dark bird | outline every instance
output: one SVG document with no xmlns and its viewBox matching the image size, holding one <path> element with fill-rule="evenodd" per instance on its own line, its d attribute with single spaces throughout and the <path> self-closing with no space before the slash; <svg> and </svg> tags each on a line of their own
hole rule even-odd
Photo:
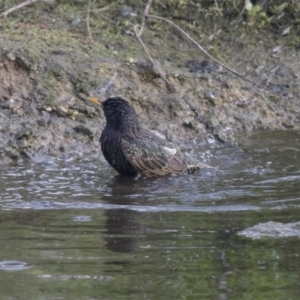
<svg viewBox="0 0 300 300">
<path fill-rule="evenodd" d="M 101 135 L 100 142 L 102 151 L 105 158 L 114 169 L 121 174 L 135 176 L 138 172 L 148 177 L 163 176 L 173 173 L 178 174 L 189 173 L 193 173 L 200 168 L 200 165 L 191 163 L 187 159 L 174 154 L 173 150 L 164 146 L 164 141 L 151 132 L 142 128 L 139 121 L 135 110 L 127 101 L 120 97 L 107 98 L 108 99 L 101 103 L 95 98 L 88 98 L 91 102 L 101 105 L 105 115 L 106 121 L 106 126 Z"/>
</svg>

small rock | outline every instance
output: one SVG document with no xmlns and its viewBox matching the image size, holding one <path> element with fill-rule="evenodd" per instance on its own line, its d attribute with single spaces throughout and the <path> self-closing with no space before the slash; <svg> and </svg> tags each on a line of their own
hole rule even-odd
<svg viewBox="0 0 300 300">
<path fill-rule="evenodd" d="M 24 149 L 29 148 L 29 144 L 28 143 L 25 139 L 22 139 L 18 141 L 17 144 L 20 149 Z"/>
<path fill-rule="evenodd" d="M 64 133 L 64 136 L 67 138 L 71 137 L 71 132 L 68 130 L 67 129 Z"/>
<path fill-rule="evenodd" d="M 25 128 L 16 133 L 15 138 L 18 140 L 25 139 L 29 139 L 31 137 L 32 133 L 33 133 L 31 128 Z"/>
<path fill-rule="evenodd" d="M 225 81 L 225 82 L 222 83 L 222 87 L 226 88 L 227 89 L 231 88 L 232 86 L 230 83 Z"/>
<path fill-rule="evenodd" d="M 218 129 L 215 135 L 215 136 L 219 141 L 223 143 L 227 143 L 231 145 L 236 145 L 236 140 L 232 128 L 224 128 L 222 127 Z"/>
<path fill-rule="evenodd" d="M 77 26 L 79 23 L 80 25 L 81 19 L 78 17 L 72 21 L 71 24 L 72 28 L 74 26 Z"/>
<path fill-rule="evenodd" d="M 216 106 L 222 103 L 222 99 L 219 97 L 218 93 L 217 93 L 213 91 L 206 91 L 204 94 L 204 98 L 208 100 L 215 106 Z"/>
<path fill-rule="evenodd" d="M 208 133 L 206 137 L 207 143 L 210 144 L 215 144 L 216 143 L 216 139 L 215 138 L 212 134 Z"/>
<path fill-rule="evenodd" d="M 12 112 L 16 114 L 18 117 L 21 117 L 25 114 L 24 113 L 23 109 L 13 109 Z"/>
<path fill-rule="evenodd" d="M 51 112 L 54 110 L 50 107 L 46 107 L 45 110 L 50 113 Z"/>
<path fill-rule="evenodd" d="M 216 116 L 212 116 L 210 119 L 210 126 L 213 128 L 215 128 L 220 125 L 220 121 L 219 120 Z"/>
<path fill-rule="evenodd" d="M 15 160 L 19 159 L 19 153 L 14 149 L 15 150 L 10 149 L 8 150 L 6 150 L 5 153 L 7 156 L 13 160 Z"/>
<path fill-rule="evenodd" d="M 90 116 L 95 116 L 96 114 L 96 109 L 94 107 L 88 106 L 86 107 L 87 115 Z"/>
<path fill-rule="evenodd" d="M 158 137 L 164 140 L 166 140 L 166 136 L 159 132 L 160 131 L 154 130 L 150 130 L 150 132 L 151 132 L 157 136 Z"/>
<path fill-rule="evenodd" d="M 283 121 L 282 124 L 284 127 L 289 128 L 293 128 L 294 126 L 294 124 L 289 120 L 285 120 L 287 121 Z"/>
<path fill-rule="evenodd" d="M 182 111 L 177 111 L 175 110 L 172 112 L 175 117 L 184 117 L 185 115 L 186 114 Z"/>
<path fill-rule="evenodd" d="M 94 136 L 93 132 L 88 128 L 83 125 L 79 125 L 75 127 L 74 128 L 75 131 L 84 135 L 88 136 L 90 140 L 93 140 Z"/>
<path fill-rule="evenodd" d="M 200 61 L 194 60 L 188 60 L 185 65 L 188 69 L 189 67 L 189 71 L 193 73 L 216 73 L 220 71 L 221 69 L 221 67 L 215 63 L 207 60 Z"/>
<path fill-rule="evenodd" d="M 165 146 L 163 147 L 164 149 L 165 150 L 172 155 L 175 155 L 177 151 L 175 148 L 169 148 Z"/>
<path fill-rule="evenodd" d="M 76 111 L 72 111 L 71 115 L 71 119 L 74 121 L 78 118 L 79 114 L 79 112 L 75 110 Z"/>
<path fill-rule="evenodd" d="M 254 239 L 259 239 L 265 237 L 280 238 L 298 236 L 296 237 L 300 237 L 300 222 L 295 222 L 283 224 L 285 223 L 283 223 L 271 221 L 264 223 L 260 223 L 251 227 L 245 229 L 237 233 L 240 235 L 248 237 Z"/>
<path fill-rule="evenodd" d="M 16 57 L 14 53 L 10 52 L 8 53 L 6 54 L 8 55 L 6 55 L 9 60 L 14 61 L 16 60 Z"/>
<path fill-rule="evenodd" d="M 59 148 L 59 151 L 64 152 L 65 152 L 65 148 L 62 144 Z"/>
<path fill-rule="evenodd" d="M 13 109 L 15 107 L 15 103 L 14 99 L 10 99 L 6 101 L 2 104 L 2 106 L 3 108 L 8 109 Z"/>
<path fill-rule="evenodd" d="M 128 6 L 124 6 L 118 9 L 118 14 L 121 16 L 125 18 L 132 17 L 136 17 L 137 15 L 133 10 L 133 8 Z"/>
<path fill-rule="evenodd" d="M 26 152 L 24 148 L 21 152 L 21 154 L 25 157 L 29 159 L 33 159 L 32 158 L 29 152 L 27 150 Z"/>
<path fill-rule="evenodd" d="M 167 142 L 168 141 L 172 141 L 173 139 L 173 135 L 170 129 L 166 129 L 165 134 Z M 169 126 L 171 127 L 170 124 Z"/>
<path fill-rule="evenodd" d="M 237 101 L 236 104 L 238 107 L 245 108 L 251 105 L 251 102 L 249 101 Z"/>
<path fill-rule="evenodd" d="M 46 121 L 44 119 L 40 119 L 36 121 L 37 125 L 41 127 L 46 127 Z"/>
<path fill-rule="evenodd" d="M 58 106 L 57 109 L 57 115 L 61 117 L 65 117 L 69 115 L 68 109 L 62 106 Z"/>
<path fill-rule="evenodd" d="M 273 54 L 274 53 L 279 52 L 282 50 L 282 46 L 280 45 L 275 47 L 272 49 Z"/>
<path fill-rule="evenodd" d="M 265 66 L 261 65 L 259 66 L 255 69 L 255 73 L 258 74 L 262 73 L 260 72 L 265 68 L 263 67 Z"/>
<path fill-rule="evenodd" d="M 191 128 L 195 128 L 197 125 L 197 123 L 193 117 L 189 116 L 185 118 L 184 119 L 182 123 L 183 126 Z"/>
<path fill-rule="evenodd" d="M 76 99 L 77 98 L 73 97 L 67 102 L 69 103 L 67 103 L 69 107 L 74 107 L 76 104 Z"/>
</svg>

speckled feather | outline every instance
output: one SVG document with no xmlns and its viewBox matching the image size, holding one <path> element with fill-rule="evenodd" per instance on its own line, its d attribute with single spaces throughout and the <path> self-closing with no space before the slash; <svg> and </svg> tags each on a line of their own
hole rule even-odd
<svg viewBox="0 0 300 300">
<path fill-rule="evenodd" d="M 106 126 L 102 133 L 100 138 L 101 148 L 105 158 L 114 169 L 121 174 L 130 175 L 135 175 L 139 172 L 148 177 L 162 176 L 174 173 L 178 174 L 187 173 L 193 173 L 200 168 L 197 164 L 192 164 L 186 160 L 176 155 L 174 155 L 165 149 L 163 144 L 158 137 L 154 136 L 151 132 L 143 129 L 140 125 L 134 108 L 125 100 L 119 97 L 109 98 L 102 103 L 102 107 L 107 121 Z"/>
</svg>

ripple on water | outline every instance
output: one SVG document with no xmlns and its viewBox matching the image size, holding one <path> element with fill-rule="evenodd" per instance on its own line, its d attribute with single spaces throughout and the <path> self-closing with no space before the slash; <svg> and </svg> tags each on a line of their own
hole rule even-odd
<svg viewBox="0 0 300 300">
<path fill-rule="evenodd" d="M 165 178 L 148 179 L 140 178 L 124 178 L 115 175 L 115 171 L 108 167 L 106 162 L 100 159 L 59 161 L 48 160 L 35 163 L 23 164 L 0 170 L 0 186 L 4 192 L 0 195 L 0 205 L 6 209 L 22 208 L 43 209 L 72 208 L 82 208 L 91 209 L 95 208 L 108 209 L 124 207 L 131 210 L 162 211 L 215 211 L 219 209 L 223 211 L 230 210 L 259 209 L 275 201 L 296 198 L 292 196 L 298 188 L 300 173 L 297 168 L 285 168 L 286 165 L 292 166 L 299 161 L 299 151 L 285 143 L 280 143 L 289 154 L 287 157 L 277 143 L 271 142 L 265 146 L 259 140 L 254 139 L 252 144 L 247 140 L 247 147 L 218 149 L 205 151 L 202 155 L 208 164 L 213 165 L 214 169 L 202 170 L 199 174 L 188 176 L 172 176 Z"/>
</svg>

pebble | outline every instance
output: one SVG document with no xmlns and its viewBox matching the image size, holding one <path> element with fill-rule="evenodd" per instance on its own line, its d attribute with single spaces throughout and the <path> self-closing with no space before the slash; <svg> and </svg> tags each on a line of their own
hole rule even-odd
<svg viewBox="0 0 300 300">
<path fill-rule="evenodd" d="M 63 106 L 58 106 L 57 109 L 57 115 L 61 117 L 65 117 L 69 115 L 68 110 L 68 109 Z"/>
<path fill-rule="evenodd" d="M 23 138 L 28 139 L 29 139 L 32 134 L 32 129 L 30 128 L 25 128 L 16 133 L 15 138 L 18 140 L 25 139 Z"/>
</svg>

